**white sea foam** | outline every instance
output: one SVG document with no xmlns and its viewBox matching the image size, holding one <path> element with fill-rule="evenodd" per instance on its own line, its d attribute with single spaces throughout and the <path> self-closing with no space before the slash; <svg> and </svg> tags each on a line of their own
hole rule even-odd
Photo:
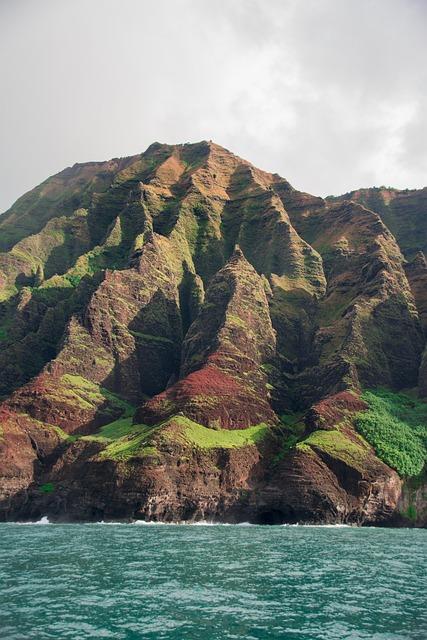
<svg viewBox="0 0 427 640">
<path fill-rule="evenodd" d="M 301 523 L 286 524 L 286 523 L 279 526 L 286 527 L 294 527 L 317 528 L 356 528 L 359 526 L 355 524 L 344 524 L 340 523 L 334 524 L 299 524 Z"/>
<path fill-rule="evenodd" d="M 137 520 L 132 523 L 136 525 L 151 526 L 161 525 L 170 526 L 216 526 L 221 525 L 224 523 L 219 523 L 208 521 L 179 521 L 171 522 L 151 521 Z"/>
<path fill-rule="evenodd" d="M 46 525 L 51 524 L 47 516 L 43 516 L 37 521 L 36 521 L 14 522 L 9 524 L 26 525 Z"/>
<path fill-rule="evenodd" d="M 160 525 L 173 526 L 191 526 L 206 527 L 229 526 L 244 526 L 242 527 L 256 526 L 248 522 L 243 522 L 235 524 L 215 521 L 207 521 L 203 520 L 193 521 L 185 521 L 166 522 L 152 521 L 136 520 L 132 523 L 135 525 L 150 526 Z"/>
<path fill-rule="evenodd" d="M 258 525 L 248 522 L 230 523 L 206 520 L 191 521 L 185 520 L 181 521 L 169 522 L 148 520 L 118 521 L 106 521 L 102 520 L 97 522 L 82 522 L 78 523 L 87 526 L 99 525 L 108 526 L 176 526 L 215 527 L 231 527 L 278 526 L 288 528 L 298 527 L 301 528 L 321 528 L 325 529 L 330 528 L 360 528 L 355 524 L 305 524 L 299 523 L 275 525 Z M 13 522 L 5 524 L 30 525 L 50 525 L 55 523 L 50 522 L 47 516 L 43 516 L 37 521 Z M 69 522 L 59 524 L 79 524 Z M 374 527 L 363 527 L 366 528 L 376 528 Z"/>
</svg>

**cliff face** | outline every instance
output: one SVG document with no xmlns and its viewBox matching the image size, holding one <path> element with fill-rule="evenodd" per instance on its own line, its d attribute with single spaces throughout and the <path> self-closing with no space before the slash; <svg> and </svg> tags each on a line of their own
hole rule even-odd
<svg viewBox="0 0 427 640">
<path fill-rule="evenodd" d="M 427 419 L 425 346 L 427 273 L 422 240 L 427 217 L 424 191 L 364 190 L 326 201 L 297 191 L 278 175 L 265 173 L 217 145 L 205 142 L 192 145 L 152 145 L 141 156 L 77 165 L 58 174 L 21 198 L 0 220 L 0 419 L 0 518 L 7 519 L 49 516 L 64 519 L 139 518 L 168 520 L 195 519 L 250 520 L 256 522 L 422 522 L 419 492 L 415 518 L 408 508 L 407 476 L 422 473 Z M 365 392 L 379 388 L 390 390 L 386 399 Z M 396 433 L 387 434 L 387 420 L 396 420 Z"/>
</svg>

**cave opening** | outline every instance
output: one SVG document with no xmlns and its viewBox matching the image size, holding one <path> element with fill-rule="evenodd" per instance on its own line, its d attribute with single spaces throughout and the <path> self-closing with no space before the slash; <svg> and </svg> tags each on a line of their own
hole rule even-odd
<svg viewBox="0 0 427 640">
<path fill-rule="evenodd" d="M 284 523 L 286 520 L 284 515 L 282 511 L 275 509 L 271 509 L 262 512 L 258 514 L 257 520 L 257 524 L 266 525 L 275 525 Z"/>
</svg>

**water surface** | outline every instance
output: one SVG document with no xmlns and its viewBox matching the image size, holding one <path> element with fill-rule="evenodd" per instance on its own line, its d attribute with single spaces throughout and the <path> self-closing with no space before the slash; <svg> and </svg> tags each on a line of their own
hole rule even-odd
<svg viewBox="0 0 427 640">
<path fill-rule="evenodd" d="M 0 640 L 109 638 L 130 640 L 139 638 L 217 640 L 237 638 L 254 639 L 293 638 L 298 639 L 359 640 L 427 639 L 426 590 L 426 557 L 427 531 L 422 530 L 338 527 L 266 526 L 215 526 L 114 524 L 38 525 L 2 524 L 0 530 Z"/>
</svg>

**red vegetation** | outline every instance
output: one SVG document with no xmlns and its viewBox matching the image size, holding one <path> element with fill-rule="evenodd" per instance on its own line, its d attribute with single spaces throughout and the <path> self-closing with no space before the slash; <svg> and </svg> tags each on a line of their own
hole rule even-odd
<svg viewBox="0 0 427 640">
<path fill-rule="evenodd" d="M 244 428 L 262 421 L 274 422 L 276 418 L 268 403 L 261 397 L 241 384 L 234 378 L 211 365 L 206 365 L 201 369 L 190 374 L 185 378 L 144 404 L 137 413 L 137 420 L 153 425 L 178 413 L 184 413 L 187 417 L 207 426 L 217 426 L 228 429 L 235 429 Z"/>
<path fill-rule="evenodd" d="M 321 429 L 332 429 L 350 413 L 355 413 L 367 409 L 367 404 L 358 396 L 348 391 L 343 391 L 336 394 L 332 395 L 317 403 L 313 406 L 306 416 L 306 422 L 308 427 L 314 430 Z"/>
</svg>

